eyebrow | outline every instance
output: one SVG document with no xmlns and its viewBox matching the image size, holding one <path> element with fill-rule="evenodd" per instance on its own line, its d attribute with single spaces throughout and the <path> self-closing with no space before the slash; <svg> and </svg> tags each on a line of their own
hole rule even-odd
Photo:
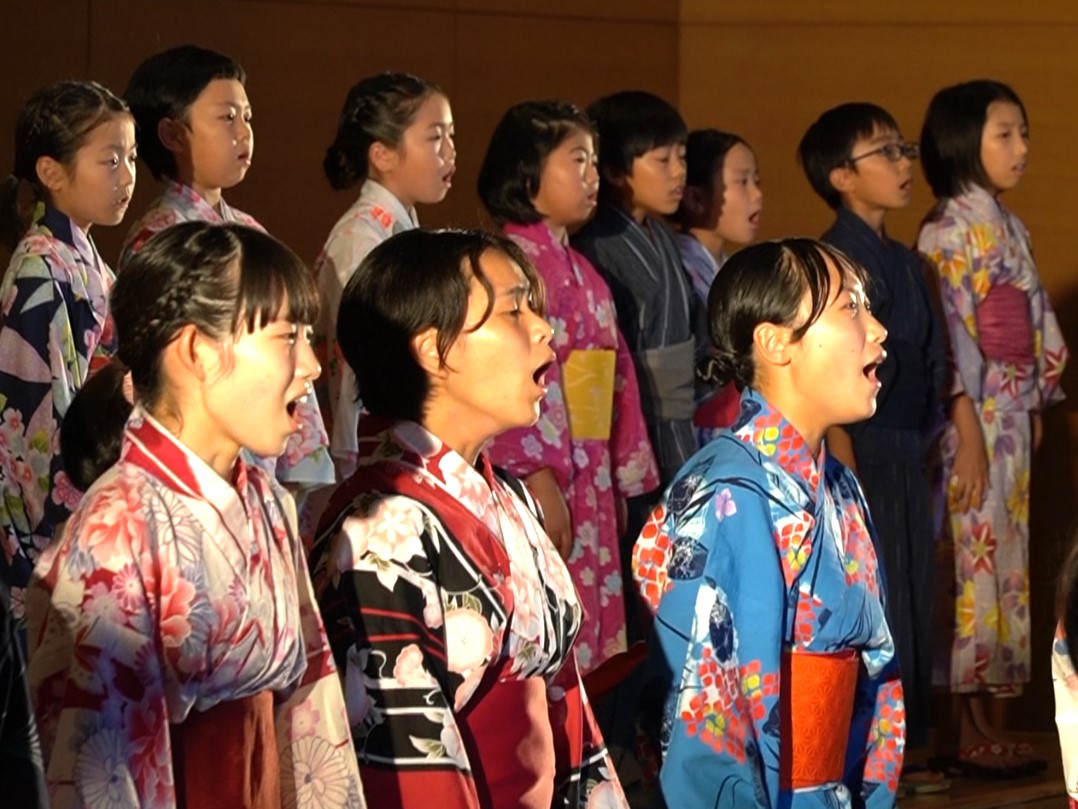
<svg viewBox="0 0 1078 809">
<path fill-rule="evenodd" d="M 518 284 L 504 290 L 496 296 L 500 298 L 514 298 L 525 297 L 529 294 L 531 289 L 530 284 Z"/>
</svg>

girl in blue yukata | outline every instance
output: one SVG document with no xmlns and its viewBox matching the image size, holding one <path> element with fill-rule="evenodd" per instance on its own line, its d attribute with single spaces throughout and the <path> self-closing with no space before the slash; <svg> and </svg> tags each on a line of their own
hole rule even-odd
<svg viewBox="0 0 1078 809">
<path fill-rule="evenodd" d="M 29 99 L 16 122 L 14 171 L 0 188 L 0 234 L 14 252 L 0 287 L 0 493 L 0 575 L 10 587 L 12 615 L 22 625 L 26 587 L 40 552 L 50 544 L 57 526 L 70 515 L 82 495 L 64 469 L 59 450 L 59 428 L 72 399 L 94 369 L 104 364 L 115 349 L 107 298 L 115 276 L 96 248 L 89 232 L 93 226 L 115 226 L 123 220 L 135 186 L 136 166 L 135 123 L 125 103 L 98 83 L 68 81 L 41 88 Z M 20 200 L 34 203 L 29 222 L 22 218 Z"/>
<path fill-rule="evenodd" d="M 660 693 L 661 790 L 667 805 L 682 807 L 890 807 L 894 803 L 904 748 L 904 707 L 873 539 L 874 533 L 860 488 L 852 473 L 827 453 L 823 437 L 830 426 L 867 418 L 875 411 L 886 331 L 868 311 L 863 270 L 834 249 L 809 239 L 790 239 L 747 247 L 733 256 L 718 275 L 709 294 L 709 326 L 714 348 L 706 373 L 743 389 L 739 419 L 684 464 L 634 547 L 634 573 L 642 595 L 654 611 L 648 689 Z"/>
</svg>

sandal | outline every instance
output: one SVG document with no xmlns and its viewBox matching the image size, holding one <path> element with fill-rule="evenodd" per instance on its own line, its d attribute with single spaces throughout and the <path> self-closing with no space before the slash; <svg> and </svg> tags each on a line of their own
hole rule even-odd
<svg viewBox="0 0 1078 809">
<path fill-rule="evenodd" d="M 1039 771 L 1035 762 L 1022 759 L 1016 755 L 1013 745 L 988 742 L 983 742 L 960 749 L 955 763 L 965 776 L 976 778 L 998 780 L 1007 780 L 1025 777 L 1034 774 Z M 1010 760 L 1011 764 L 991 764 L 984 760 L 990 758 Z"/>
<path fill-rule="evenodd" d="M 917 765 L 912 765 L 904 768 L 900 780 L 900 791 L 905 795 L 933 794 L 948 791 L 951 787 L 952 783 L 945 773 L 931 768 Z"/>
</svg>

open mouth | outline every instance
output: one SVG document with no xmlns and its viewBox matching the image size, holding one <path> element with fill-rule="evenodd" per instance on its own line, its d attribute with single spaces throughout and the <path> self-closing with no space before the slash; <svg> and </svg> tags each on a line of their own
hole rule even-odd
<svg viewBox="0 0 1078 809">
<path fill-rule="evenodd" d="M 546 379 L 546 373 L 552 366 L 554 361 L 548 361 L 539 367 L 533 374 L 533 381 L 541 388 L 545 390 L 547 386 Z"/>
<path fill-rule="evenodd" d="M 902 184 L 901 182 L 900 188 L 903 192 L 907 192 L 911 191 L 912 187 L 912 182 L 913 182 L 912 178 L 905 180 Z"/>
<path fill-rule="evenodd" d="M 306 390 L 302 395 L 298 396 L 291 400 L 286 405 L 286 410 L 289 416 L 297 427 L 298 429 L 299 421 L 299 408 L 301 404 L 307 400 L 308 394 Z"/>
<path fill-rule="evenodd" d="M 886 352 L 877 359 L 869 363 L 863 367 L 862 372 L 865 377 L 876 385 L 878 386 L 881 384 L 876 372 L 886 357 Z"/>
<path fill-rule="evenodd" d="M 757 228 L 760 223 L 762 211 L 758 210 L 751 214 L 748 218 L 749 222 L 753 228 Z"/>
<path fill-rule="evenodd" d="M 452 178 L 455 173 L 455 166 L 447 171 L 442 177 L 442 182 L 447 185 L 452 185 Z"/>
</svg>

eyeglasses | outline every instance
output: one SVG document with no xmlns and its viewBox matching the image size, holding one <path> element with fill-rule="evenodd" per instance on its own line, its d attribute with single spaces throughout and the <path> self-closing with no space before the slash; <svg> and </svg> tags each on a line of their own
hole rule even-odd
<svg viewBox="0 0 1078 809">
<path fill-rule="evenodd" d="M 920 151 L 918 144 L 911 142 L 903 142 L 899 143 L 891 142 L 858 156 L 849 158 L 847 163 L 851 165 L 861 160 L 878 154 L 883 156 L 890 162 L 897 162 L 904 157 L 912 161 L 918 159 Z"/>
</svg>

